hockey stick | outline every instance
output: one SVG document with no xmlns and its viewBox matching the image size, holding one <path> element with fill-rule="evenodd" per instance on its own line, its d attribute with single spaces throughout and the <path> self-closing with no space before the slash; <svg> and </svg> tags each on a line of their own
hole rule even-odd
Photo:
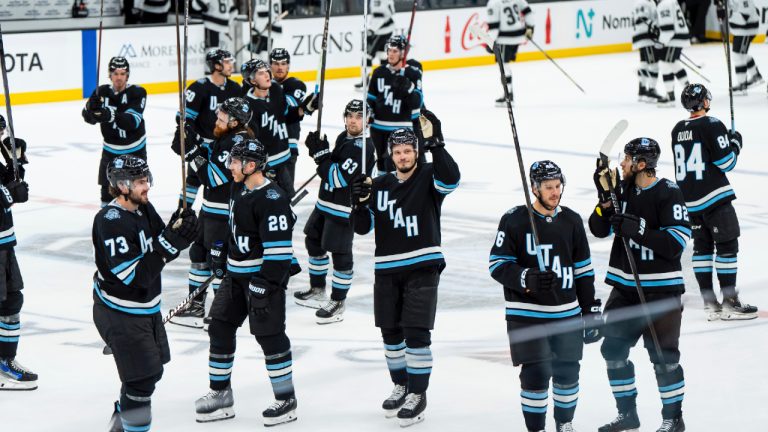
<svg viewBox="0 0 768 432">
<path fill-rule="evenodd" d="M 362 69 L 363 73 L 362 80 L 362 87 L 363 95 L 362 99 L 363 105 L 362 110 L 363 140 L 361 160 L 361 172 L 364 177 L 366 176 L 367 142 L 368 116 L 367 118 L 367 93 L 368 85 L 367 81 L 368 77 L 367 63 L 368 17 L 368 1 L 364 0 L 363 14 L 364 24 L 363 22 L 364 35 L 367 36 L 363 38 L 362 63 Z M 406 54 L 407 52 L 407 45 L 406 47 Z"/>
<path fill-rule="evenodd" d="M 275 18 L 275 21 L 271 24 L 269 28 L 273 25 L 285 18 L 289 13 L 288 11 L 283 11 L 279 16 Z M 251 39 L 242 46 L 236 50 L 233 56 L 236 57 L 238 54 L 251 45 Z M 267 27 L 266 27 L 260 31 L 256 33 L 260 39 L 264 31 L 267 31 Z M 253 32 L 252 24 L 249 24 L 250 29 L 249 30 L 249 39 L 253 35 L 254 31 Z M 251 53 L 251 60 L 253 57 L 253 51 L 249 50 Z"/>
<path fill-rule="evenodd" d="M 243 47 L 247 46 L 252 42 L 253 22 L 253 0 L 246 0 L 248 4 L 248 42 Z M 251 61 L 254 57 L 253 50 L 249 50 L 250 54 Z M 241 47 L 234 55 L 235 58 L 239 54 L 242 49 Z"/>
<path fill-rule="evenodd" d="M 699 69 L 702 69 L 704 65 L 703 63 L 701 64 L 699 64 L 692 59 L 683 52 L 681 52 L 681 56 L 686 59 L 689 63 Z"/>
<path fill-rule="evenodd" d="M 568 74 L 565 70 L 561 68 L 557 62 L 531 38 L 527 36 L 527 38 L 546 58 L 551 61 L 553 65 L 559 69 L 582 93 L 586 94 L 585 90 Z"/>
<path fill-rule="evenodd" d="M 708 83 L 711 83 L 711 81 L 692 65 L 685 61 L 684 59 L 680 58 L 679 61 L 690 70 L 699 76 L 703 79 Z"/>
<path fill-rule="evenodd" d="M 724 2 L 724 16 L 721 25 L 724 46 L 728 71 L 728 87 L 730 108 L 731 128 L 731 132 L 735 131 L 734 105 L 733 98 L 732 71 L 730 50 L 730 44 L 729 17 L 728 0 Z"/>
<path fill-rule="evenodd" d="M 541 271 L 545 271 L 545 264 L 540 246 L 538 232 L 535 221 L 528 185 L 526 181 L 525 170 L 522 157 L 520 145 L 509 92 L 506 82 L 505 73 L 503 65 L 504 64 L 499 47 L 485 30 L 482 29 L 478 23 L 473 23 L 470 27 L 470 32 L 476 37 L 488 46 L 493 48 L 497 64 L 499 68 L 501 82 L 503 89 L 517 158 L 519 171 L 531 228 L 534 245 L 536 252 L 539 269 Z"/>
<path fill-rule="evenodd" d="M 0 25 L 0 63 L 2 71 L 4 97 L 8 119 L 7 125 L 8 123 L 9 138 L 11 145 L 12 159 L 14 174 L 14 180 L 19 180 L 18 163 L 12 113 L 10 97 L 10 93 L 7 72 L 5 61 L 5 51 L 4 47 L 2 27 Z"/>
<path fill-rule="evenodd" d="M 270 52 L 271 54 L 272 36 L 272 17 L 273 9 L 272 11 L 273 4 L 272 0 L 269 0 L 268 3 L 269 13 L 268 11 L 267 32 L 268 30 L 267 50 L 268 56 Z"/>
<path fill-rule="evenodd" d="M 662 365 L 665 364 L 657 333 L 654 327 L 643 291 L 638 271 L 636 262 L 627 238 L 621 237 L 622 242 L 626 253 L 643 313 L 653 341 L 656 354 Z M 615 143 L 628 126 L 628 122 L 622 118 L 613 128 L 604 140 L 599 153 L 601 163 L 607 170 L 609 167 L 609 155 Z M 615 214 L 621 214 L 622 212 L 613 183 L 610 177 L 610 171 L 607 171 L 606 178 Z"/>
<path fill-rule="evenodd" d="M 182 65 L 181 48 L 179 16 L 179 12 L 178 1 L 175 1 L 175 8 L 176 45 L 177 57 L 177 71 L 179 91 L 179 130 L 180 150 L 182 185 L 182 209 L 187 209 L 186 174 L 185 148 L 186 130 L 186 99 L 184 94 L 184 90 L 186 85 L 185 76 L 182 75 Z M 188 8 L 188 2 L 185 0 L 185 8 Z M 186 54 L 183 59 L 186 63 Z"/>
<path fill-rule="evenodd" d="M 408 32 L 407 34 L 405 50 L 404 50 L 402 62 L 402 67 L 405 67 L 408 53 L 409 52 L 411 36 L 414 23 L 415 19 L 415 16 L 417 8 L 418 0 L 414 0 L 412 8 L 411 15 Z"/>
<path fill-rule="evenodd" d="M 103 22 L 103 16 L 104 0 L 100 0 L 100 15 L 98 35 L 97 61 L 96 78 L 97 78 L 96 83 L 96 88 L 98 93 L 100 77 L 100 65 L 102 40 Z"/>
</svg>

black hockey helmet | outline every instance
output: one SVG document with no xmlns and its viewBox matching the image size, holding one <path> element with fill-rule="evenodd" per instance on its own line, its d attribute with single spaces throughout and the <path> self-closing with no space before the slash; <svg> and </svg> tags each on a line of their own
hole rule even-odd
<svg viewBox="0 0 768 432">
<path fill-rule="evenodd" d="M 268 71 L 271 78 L 272 72 L 270 66 L 266 62 L 259 58 L 254 58 L 243 63 L 241 67 L 241 73 L 244 80 L 250 80 L 256 72 L 263 69 Z"/>
<path fill-rule="evenodd" d="M 400 50 L 400 51 L 404 51 L 407 45 L 407 39 L 402 35 L 393 35 L 388 39 L 386 47 L 387 49 L 392 48 L 396 48 Z"/>
<path fill-rule="evenodd" d="M 635 138 L 625 145 L 624 149 L 624 153 L 632 158 L 633 165 L 635 165 L 642 160 L 646 163 L 646 169 L 656 169 L 661 150 L 658 142 L 650 138 L 640 137 L 642 138 Z"/>
<path fill-rule="evenodd" d="M 690 112 L 698 111 L 704 108 L 704 99 L 711 101 L 712 97 L 711 93 L 704 85 L 696 83 L 686 85 L 681 94 L 681 102 L 684 108 Z"/>
<path fill-rule="evenodd" d="M 227 163 L 228 167 L 232 159 L 237 159 L 243 162 L 252 161 L 256 163 L 256 171 L 264 171 L 266 167 L 268 155 L 265 146 L 258 140 L 254 138 L 247 138 L 233 145 L 230 152 Z"/>
<path fill-rule="evenodd" d="M 118 156 L 109 163 L 106 174 L 109 184 L 114 188 L 119 190 L 118 186 L 120 182 L 127 182 L 127 186 L 130 191 L 132 181 L 138 179 L 146 177 L 151 185 L 153 180 L 151 172 L 147 163 L 145 160 L 136 156 L 127 154 Z"/>
<path fill-rule="evenodd" d="M 401 128 L 392 132 L 389 137 L 387 143 L 390 154 L 392 153 L 392 149 L 394 146 L 407 144 L 413 146 L 414 150 L 418 150 L 418 140 L 416 136 L 412 130 L 403 128 Z"/>
<path fill-rule="evenodd" d="M 210 74 L 214 72 L 216 64 L 223 65 L 223 61 L 234 60 L 234 58 L 231 52 L 227 50 L 219 48 L 215 48 L 208 51 L 205 57 L 206 73 Z"/>
<path fill-rule="evenodd" d="M 287 49 L 283 48 L 273 48 L 269 56 L 270 63 L 280 61 L 285 61 L 290 64 L 290 55 Z"/>
<path fill-rule="evenodd" d="M 529 172 L 529 177 L 531 184 L 537 187 L 540 187 L 541 183 L 548 180 L 560 180 L 563 186 L 565 185 L 565 178 L 560 167 L 550 160 L 543 160 L 532 163 Z"/>
<path fill-rule="evenodd" d="M 346 105 L 343 114 L 344 118 L 345 117 L 350 114 L 354 113 L 358 113 L 358 112 L 362 114 L 363 110 L 363 104 L 364 102 L 360 99 L 353 99 Z M 365 101 L 367 114 L 369 120 L 372 116 L 372 110 L 369 104 Z"/>
<path fill-rule="evenodd" d="M 110 74 L 118 69 L 125 69 L 126 73 L 130 75 L 130 67 L 128 62 L 126 58 L 118 56 L 111 58 L 108 65 L 108 70 Z"/>
<path fill-rule="evenodd" d="M 241 126 L 246 126 L 250 121 L 252 117 L 252 112 L 248 103 L 245 99 L 238 97 L 232 97 L 227 99 L 216 108 L 229 116 L 230 120 L 237 120 Z"/>
</svg>

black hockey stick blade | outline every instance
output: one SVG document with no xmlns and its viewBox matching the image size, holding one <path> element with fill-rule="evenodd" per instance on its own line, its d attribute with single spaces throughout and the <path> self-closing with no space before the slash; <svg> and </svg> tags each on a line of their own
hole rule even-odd
<svg viewBox="0 0 768 432">
<path fill-rule="evenodd" d="M 112 355 L 113 353 L 111 349 L 108 345 L 105 345 L 102 352 L 104 356 L 105 355 Z"/>
<path fill-rule="evenodd" d="M 604 140 L 600 149 L 600 158 L 604 166 L 607 167 L 608 165 L 608 159 L 613 147 L 620 137 L 625 131 L 628 127 L 628 121 L 625 119 L 620 119 L 614 126 Z"/>
<path fill-rule="evenodd" d="M 291 207 L 295 207 L 303 198 L 307 196 L 309 192 L 306 188 L 305 188 L 298 193 L 292 200 L 291 203 Z"/>
</svg>

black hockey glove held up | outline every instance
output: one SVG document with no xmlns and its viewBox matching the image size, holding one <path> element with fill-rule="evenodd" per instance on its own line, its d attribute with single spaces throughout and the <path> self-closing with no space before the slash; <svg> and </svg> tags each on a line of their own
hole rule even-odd
<svg viewBox="0 0 768 432">
<path fill-rule="evenodd" d="M 170 255 L 174 255 L 190 246 L 192 242 L 196 239 L 199 228 L 199 222 L 195 213 L 192 209 L 188 208 L 183 210 L 179 209 L 173 214 L 167 226 L 163 231 L 162 236 L 176 252 L 166 249 Z"/>
<path fill-rule="evenodd" d="M 533 37 L 534 31 L 534 26 L 526 26 L 525 35 L 527 39 L 531 39 Z"/>
<path fill-rule="evenodd" d="M 28 162 L 26 155 L 27 144 L 26 144 L 25 140 L 15 137 L 14 139 L 16 150 L 16 159 L 20 165 L 27 164 Z M 10 137 L 6 137 L 2 142 L 2 151 L 6 164 L 12 165 L 13 161 L 13 151 L 10 139 Z"/>
<path fill-rule="evenodd" d="M 318 165 L 326 159 L 330 157 L 329 143 L 326 136 L 320 137 L 318 131 L 313 131 L 308 133 L 305 143 L 309 153 Z"/>
<path fill-rule="evenodd" d="M 362 174 L 357 174 L 352 180 L 350 185 L 351 203 L 353 208 L 363 207 L 367 206 L 371 198 L 372 179 L 369 177 Z"/>
<path fill-rule="evenodd" d="M 209 264 L 212 272 L 215 277 L 220 279 L 225 276 L 227 269 L 227 255 L 225 249 L 224 241 L 217 240 L 212 245 L 209 256 L 210 262 Z"/>
<path fill-rule="evenodd" d="M 615 214 L 610 217 L 610 223 L 615 234 L 625 238 L 638 240 L 643 238 L 645 234 L 646 221 L 642 218 L 628 213 L 618 213 L 620 214 Z"/>
<path fill-rule="evenodd" d="M 11 207 L 14 203 L 22 203 L 28 201 L 28 184 L 23 181 L 14 181 L 6 185 L 0 185 L 0 198 L 3 202 L 2 207 L 7 208 Z"/>
<path fill-rule="evenodd" d="M 598 158 L 597 160 L 596 169 L 593 175 L 593 180 L 597 190 L 599 202 L 602 204 L 611 201 L 609 181 L 617 195 L 618 193 L 618 180 L 619 176 L 618 169 L 611 170 L 603 165 L 602 161 Z"/>
<path fill-rule="evenodd" d="M 438 147 L 444 147 L 445 145 L 442 132 L 440 120 L 429 110 L 423 109 L 419 118 L 422 135 L 424 139 L 424 148 L 426 151 L 430 151 Z"/>
<path fill-rule="evenodd" d="M 97 118 L 94 116 L 92 112 L 86 109 L 82 109 L 82 116 L 85 122 L 86 122 L 92 125 L 99 123 Z"/>
<path fill-rule="evenodd" d="M 653 24 L 649 23 L 648 26 L 648 31 L 651 36 L 651 39 L 655 42 L 659 40 L 660 34 L 660 28 L 657 26 Z"/>
<path fill-rule="evenodd" d="M 319 101 L 318 94 L 313 92 L 306 95 L 302 101 L 300 105 L 304 112 L 310 114 L 310 115 L 319 108 Z"/>
<path fill-rule="evenodd" d="M 406 96 L 411 88 L 412 84 L 409 78 L 403 75 L 397 75 L 394 76 L 392 83 L 391 90 L 396 98 L 402 99 Z"/>
<path fill-rule="evenodd" d="M 92 94 L 89 98 L 86 103 L 86 109 L 90 111 L 95 111 L 99 109 L 103 108 L 103 100 L 98 94 L 98 88 L 97 91 Z"/>
<path fill-rule="evenodd" d="M 729 132 L 729 138 L 731 150 L 738 156 L 742 150 L 743 144 L 742 135 L 737 131 Z"/>
<path fill-rule="evenodd" d="M 585 344 L 590 344 L 599 341 L 602 337 L 601 329 L 604 324 L 601 309 L 602 304 L 600 299 L 595 299 L 595 301 L 590 305 L 582 310 L 582 316 L 584 323 L 584 331 L 583 340 Z"/>
<path fill-rule="evenodd" d="M 269 305 L 269 297 L 272 291 L 270 284 L 264 279 L 258 276 L 253 276 L 249 282 L 250 304 L 249 306 L 251 311 L 257 318 L 266 319 L 270 312 Z"/>
<path fill-rule="evenodd" d="M 542 271 L 536 268 L 528 268 L 521 273 L 521 284 L 526 293 L 530 293 L 534 294 L 541 292 L 549 292 L 553 291 L 558 287 L 559 283 L 557 276 L 553 271 L 549 270 Z"/>
<path fill-rule="evenodd" d="M 94 110 L 90 111 L 94 119 L 99 123 L 110 123 L 114 122 L 116 113 L 115 108 L 111 107 L 104 107 Z"/>
</svg>

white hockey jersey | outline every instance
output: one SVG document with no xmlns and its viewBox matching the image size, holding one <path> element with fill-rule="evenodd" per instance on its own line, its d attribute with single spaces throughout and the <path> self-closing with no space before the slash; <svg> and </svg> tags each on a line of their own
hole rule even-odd
<svg viewBox="0 0 768 432">
<path fill-rule="evenodd" d="M 134 4 L 134 8 L 142 10 L 149 13 L 158 14 L 168 13 L 170 9 L 171 4 L 170 0 L 137 0 Z"/>
<path fill-rule="evenodd" d="M 191 4 L 191 8 L 202 15 L 202 18 L 205 29 L 219 33 L 222 35 L 229 35 L 230 24 L 236 13 L 236 6 L 234 0 L 192 0 Z"/>
<path fill-rule="evenodd" d="M 655 45 L 650 31 L 652 26 L 658 26 L 657 9 L 656 4 L 654 0 L 637 0 L 634 6 L 633 13 L 633 40 L 632 38 L 633 50 Z"/>
<path fill-rule="evenodd" d="M 659 42 L 666 47 L 683 47 L 690 46 L 690 35 L 685 18 L 677 0 L 662 0 L 657 4 L 658 22 L 660 30 Z"/>
<path fill-rule="evenodd" d="M 265 37 L 268 33 L 269 16 L 270 2 L 272 7 L 272 13 L 271 17 L 273 38 L 282 35 L 282 23 L 278 19 L 282 12 L 281 0 L 254 0 L 255 2 L 253 26 L 256 32 L 263 32 Z"/>
<path fill-rule="evenodd" d="M 760 17 L 760 13 L 753 0 L 729 0 L 729 19 L 730 33 L 736 36 L 754 36 L 759 33 Z"/>
<path fill-rule="evenodd" d="M 525 41 L 525 35 L 526 27 L 534 27 L 533 12 L 526 0 L 489 0 L 487 4 L 487 20 L 489 27 L 492 36 L 496 37 L 496 42 L 501 45 L 519 45 Z"/>
<path fill-rule="evenodd" d="M 387 35 L 393 33 L 395 29 L 395 20 L 394 22 L 395 7 L 394 0 L 371 0 L 369 13 L 370 15 L 368 27 L 369 31 L 373 31 L 373 34 L 378 35 Z"/>
</svg>

